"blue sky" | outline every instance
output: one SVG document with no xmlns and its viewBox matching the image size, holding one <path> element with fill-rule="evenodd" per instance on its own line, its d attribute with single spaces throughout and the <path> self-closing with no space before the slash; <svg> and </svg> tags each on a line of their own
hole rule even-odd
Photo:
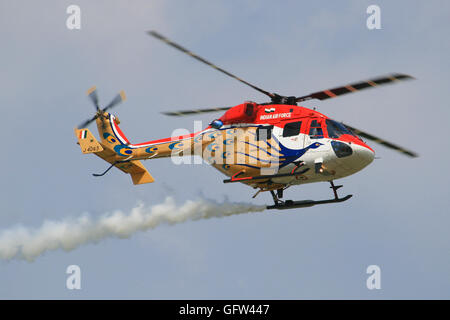
<svg viewBox="0 0 450 320">
<path fill-rule="evenodd" d="M 94 218 L 115 210 L 130 211 L 140 200 L 149 205 L 161 203 L 170 194 L 180 203 L 190 199 L 205 198 L 264 204 L 272 201 L 267 193 L 252 200 L 253 190 L 243 185 L 222 184 L 223 176 L 208 165 L 176 165 L 164 159 L 144 163 L 157 181 L 151 185 L 133 186 L 129 177 L 116 170 L 99 180 L 90 174 L 104 170 L 107 165 L 96 157 L 82 155 L 73 135 L 73 128 L 94 113 L 85 91 L 95 84 L 104 104 L 123 88 L 129 100 L 113 111 L 120 117 L 122 128 L 132 142 L 168 137 L 176 127 L 193 130 L 193 120 L 207 122 L 220 115 L 209 114 L 193 118 L 167 118 L 159 112 L 186 108 L 236 105 L 248 99 L 263 103 L 266 97 L 147 36 L 144 31 L 154 29 L 243 78 L 267 90 L 289 95 L 299 95 L 391 72 L 402 72 L 415 76 L 417 80 L 321 102 L 311 100 L 304 105 L 420 153 L 419 159 L 410 159 L 372 143 L 379 158 L 357 175 L 342 179 L 343 192 L 355 195 L 346 203 L 286 211 L 255 213 L 162 226 L 124 239 L 109 239 L 67 252 L 60 250 L 48 252 L 31 263 L 23 260 L 0 261 L 0 298 L 60 298 L 67 299 L 90 298 L 161 299 L 180 298 L 285 298 L 289 299 L 316 298 L 450 298 L 450 255 L 448 177 L 448 152 L 447 131 L 450 45 L 448 41 L 450 4 L 445 1 L 316 1 L 284 1 L 282 5 L 271 1 L 39 1 L 0 1 L 0 22 L 2 71 L 0 76 L 3 148 L 0 164 L 3 170 L 0 182 L 0 231 L 17 226 L 38 227 L 46 220 L 60 220 L 89 212 Z M 285 196 L 296 199 L 322 199 L 331 196 L 327 183 L 290 188 Z M 72 3 L 81 6 L 82 30 L 71 31 L 66 28 L 66 7 Z M 66 268 L 75 263 L 82 269 L 82 290 L 66 290 Z M 366 267 L 373 264 L 382 267 L 382 290 L 366 289 Z M 366 8 L 373 3 L 381 7 L 382 30 L 366 29 Z"/>
</svg>

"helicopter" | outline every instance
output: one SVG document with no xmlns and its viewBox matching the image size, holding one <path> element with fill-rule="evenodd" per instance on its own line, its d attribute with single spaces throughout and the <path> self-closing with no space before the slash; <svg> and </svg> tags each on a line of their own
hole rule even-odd
<svg viewBox="0 0 450 320">
<path fill-rule="evenodd" d="M 125 92 L 121 91 L 106 107 L 100 108 L 96 87 L 89 88 L 87 94 L 96 108 L 95 115 L 75 128 L 75 134 L 83 154 L 93 153 L 111 165 L 102 173 L 93 175 L 97 177 L 104 176 L 113 166 L 130 175 L 134 184 L 151 183 L 155 180 L 142 163 L 142 160 L 197 155 L 228 177 L 223 183 L 241 183 L 249 186 L 256 190 L 253 199 L 261 192 L 269 192 L 275 204 L 266 206 L 267 209 L 287 209 L 309 207 L 317 205 L 342 202 L 352 198 L 351 194 L 340 197 L 337 191 L 343 185 L 335 185 L 335 180 L 352 175 L 368 166 L 375 159 L 375 152 L 363 139 L 369 140 L 413 158 L 418 156 L 416 153 L 346 124 L 334 120 L 315 110 L 297 105 L 301 102 L 314 99 L 325 100 L 351 93 L 388 84 L 414 79 L 411 75 L 394 73 L 300 96 L 285 96 L 267 91 L 252 84 L 219 67 L 167 38 L 156 31 L 147 31 L 149 35 L 269 97 L 269 102 L 259 103 L 248 101 L 235 106 L 197 109 L 163 112 L 167 116 L 184 116 L 205 113 L 225 111 L 222 116 L 211 121 L 205 129 L 193 133 L 135 144 L 130 142 L 119 126 L 119 118 L 107 111 L 126 100 Z M 329 182 L 334 198 L 322 200 L 283 200 L 284 190 L 290 187 L 314 182 Z M 95 120 L 101 141 L 96 139 L 87 126 Z"/>
</svg>

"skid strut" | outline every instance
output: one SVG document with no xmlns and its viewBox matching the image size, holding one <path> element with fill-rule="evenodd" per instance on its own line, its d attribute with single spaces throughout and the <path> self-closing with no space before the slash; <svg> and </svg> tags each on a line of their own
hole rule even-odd
<svg viewBox="0 0 450 320">
<path fill-rule="evenodd" d="M 335 199 L 339 199 L 337 192 L 338 189 L 344 186 L 342 185 L 335 186 L 332 180 L 330 182 L 331 186 L 330 187 L 333 191 L 335 198 Z"/>
<path fill-rule="evenodd" d="M 278 191 L 277 189 L 277 194 L 272 190 L 270 190 L 270 192 L 274 201 L 275 205 L 280 205 L 284 204 L 284 201 L 280 200 L 278 195 Z"/>
</svg>

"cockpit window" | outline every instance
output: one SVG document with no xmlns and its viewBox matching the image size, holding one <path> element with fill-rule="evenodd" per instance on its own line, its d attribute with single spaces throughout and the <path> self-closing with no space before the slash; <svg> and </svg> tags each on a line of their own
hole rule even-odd
<svg viewBox="0 0 450 320">
<path fill-rule="evenodd" d="M 318 139 L 323 138 L 323 131 L 321 125 L 317 120 L 312 120 L 314 121 L 311 121 L 309 134 L 310 138 L 314 139 Z"/>
<path fill-rule="evenodd" d="M 326 119 L 326 123 L 328 132 L 328 136 L 331 138 L 338 138 L 342 135 L 346 134 L 350 135 L 355 136 L 353 132 L 351 131 L 341 123 L 338 122 L 330 119 Z"/>
</svg>

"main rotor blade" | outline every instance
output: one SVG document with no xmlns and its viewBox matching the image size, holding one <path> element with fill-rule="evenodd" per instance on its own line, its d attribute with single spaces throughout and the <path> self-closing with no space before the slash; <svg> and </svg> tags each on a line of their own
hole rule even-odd
<svg viewBox="0 0 450 320">
<path fill-rule="evenodd" d="M 225 111 L 231 108 L 232 107 L 218 107 L 216 108 L 194 109 L 195 110 L 184 110 L 168 112 L 162 112 L 162 114 L 170 116 L 184 116 L 202 113 L 216 112 L 221 111 Z"/>
<path fill-rule="evenodd" d="M 147 33 L 152 36 L 179 50 L 184 53 L 188 54 L 193 58 L 219 71 L 229 76 L 230 77 L 235 79 L 272 98 L 276 96 L 272 93 L 270 93 L 244 80 L 215 65 L 185 48 L 175 43 L 158 33 L 154 31 L 148 31 Z"/>
<path fill-rule="evenodd" d="M 87 92 L 87 94 L 90 98 L 96 108 L 97 112 L 98 111 L 100 110 L 99 105 L 99 103 L 96 88 L 97 87 L 93 86 Z"/>
<path fill-rule="evenodd" d="M 120 93 L 115 96 L 115 98 L 101 111 L 105 111 L 117 105 L 126 100 L 125 92 L 122 90 Z"/>
<path fill-rule="evenodd" d="M 78 129 L 81 129 L 87 127 L 89 124 L 97 119 L 98 115 L 95 115 L 93 118 L 89 119 L 82 123 L 78 126 Z"/>
<path fill-rule="evenodd" d="M 321 91 L 316 92 L 308 95 L 296 98 L 296 101 L 299 102 L 313 99 L 324 100 L 346 94 L 369 88 L 375 87 L 386 84 L 399 81 L 406 80 L 414 79 L 414 77 L 404 74 L 395 73 L 384 76 L 364 81 L 362 81 L 343 86 Z"/>
<path fill-rule="evenodd" d="M 410 151 L 404 148 L 372 135 L 350 126 L 346 124 L 344 124 L 344 125 L 356 134 L 362 137 L 380 144 L 386 147 L 400 152 L 408 156 L 413 157 L 418 157 L 418 154 L 412 151 Z"/>
</svg>

